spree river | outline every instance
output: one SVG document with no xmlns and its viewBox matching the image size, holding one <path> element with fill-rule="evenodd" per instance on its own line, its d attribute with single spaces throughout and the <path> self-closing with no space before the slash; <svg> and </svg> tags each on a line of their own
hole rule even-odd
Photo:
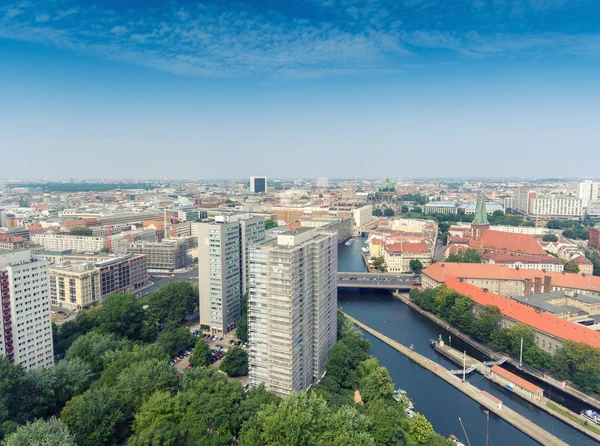
<svg viewBox="0 0 600 446">
<path fill-rule="evenodd" d="M 445 436 L 455 435 L 467 445 L 458 417 L 462 419 L 472 446 L 485 445 L 486 417 L 483 407 L 434 375 L 427 371 L 384 343 L 365 333 L 365 337 L 372 342 L 371 354 L 379 360 L 382 366 L 388 369 L 396 387 L 406 390 L 415 404 L 415 410 L 424 414 L 433 425 L 436 431 Z M 448 332 L 393 297 L 389 291 L 340 288 L 338 294 L 338 307 L 374 329 L 407 346 L 414 345 L 414 350 L 450 369 L 460 368 L 430 348 L 429 340 L 442 334 L 448 343 Z M 528 403 L 504 388 L 491 382 L 478 373 L 474 373 L 467 378 L 470 383 L 500 398 L 503 403 L 570 445 L 597 445 L 596 442 Z M 494 446 L 509 446 L 534 445 L 538 443 L 490 412 L 489 425 L 489 445 Z M 339 245 L 338 271 L 366 271 L 360 253 L 365 239 L 358 238 L 352 245 Z M 577 412 L 582 407 L 575 401 L 545 387 L 544 394 Z M 453 339 L 451 344 L 475 357 L 481 357 L 479 353 Z"/>
</svg>

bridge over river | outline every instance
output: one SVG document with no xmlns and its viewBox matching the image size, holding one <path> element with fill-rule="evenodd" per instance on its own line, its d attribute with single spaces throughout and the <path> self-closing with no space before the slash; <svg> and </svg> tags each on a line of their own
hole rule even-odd
<svg viewBox="0 0 600 446">
<path fill-rule="evenodd" d="M 413 280 L 420 281 L 420 277 L 416 277 L 411 274 L 383 273 L 342 272 L 338 272 L 337 277 L 337 281 L 338 287 L 349 288 L 391 289 L 392 290 L 409 290 L 413 288 Z"/>
</svg>

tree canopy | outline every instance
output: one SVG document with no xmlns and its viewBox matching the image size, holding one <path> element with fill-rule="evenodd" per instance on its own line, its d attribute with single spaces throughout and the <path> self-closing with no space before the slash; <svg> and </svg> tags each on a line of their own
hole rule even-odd
<svg viewBox="0 0 600 446">
<path fill-rule="evenodd" d="M 233 347 L 226 352 L 220 366 L 220 370 L 224 372 L 231 377 L 236 377 L 243 376 L 248 374 L 248 353 L 240 347 Z"/>
</svg>

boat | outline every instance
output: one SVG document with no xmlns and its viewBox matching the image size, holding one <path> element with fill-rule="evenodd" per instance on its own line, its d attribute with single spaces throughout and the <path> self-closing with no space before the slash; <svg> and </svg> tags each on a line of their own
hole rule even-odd
<svg viewBox="0 0 600 446">
<path fill-rule="evenodd" d="M 352 245 L 350 244 L 354 243 L 355 240 L 354 239 L 350 239 L 346 241 L 345 244 L 347 246 Z"/>
<path fill-rule="evenodd" d="M 411 410 L 415 407 L 413 403 L 409 398 L 406 391 L 402 389 L 398 389 L 394 391 L 393 397 L 398 403 L 402 403 L 406 405 L 407 406 L 407 410 Z"/>
<path fill-rule="evenodd" d="M 588 409 L 581 412 L 581 416 L 585 419 L 594 423 L 598 425 L 600 425 L 600 414 L 592 410 Z"/>
<path fill-rule="evenodd" d="M 464 443 L 463 443 L 459 440 L 458 439 L 454 434 L 451 434 L 448 438 L 459 446 L 465 446 Z"/>
<path fill-rule="evenodd" d="M 414 416 L 414 411 L 410 409 L 407 408 L 405 411 L 406 414 L 408 419 L 411 420 Z"/>
</svg>

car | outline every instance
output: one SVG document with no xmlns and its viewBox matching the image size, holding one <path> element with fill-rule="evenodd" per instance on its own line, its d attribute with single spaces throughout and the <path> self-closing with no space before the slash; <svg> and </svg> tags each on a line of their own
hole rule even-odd
<svg viewBox="0 0 600 446">
<path fill-rule="evenodd" d="M 219 344 L 218 343 L 215 347 L 218 349 L 223 349 L 223 346 Z"/>
<path fill-rule="evenodd" d="M 187 365 L 185 368 L 185 370 L 188 370 L 192 368 L 192 366 L 191 365 Z"/>
<path fill-rule="evenodd" d="M 219 341 L 223 341 L 224 339 L 225 338 L 221 337 L 220 336 Z"/>
<path fill-rule="evenodd" d="M 210 334 L 208 334 L 204 335 L 204 337 L 205 339 L 209 339 L 211 337 Z"/>
<path fill-rule="evenodd" d="M 176 360 L 179 362 L 184 358 L 179 357 L 181 356 L 176 356 L 175 359 Z"/>
<path fill-rule="evenodd" d="M 243 343 L 241 341 L 237 341 L 235 344 L 237 346 L 239 346 Z"/>
<path fill-rule="evenodd" d="M 235 341 L 231 340 L 229 340 L 228 343 L 230 345 L 234 344 Z"/>
<path fill-rule="evenodd" d="M 172 360 L 171 359 L 168 363 L 170 367 L 171 366 L 175 365 L 175 362 Z"/>
</svg>

